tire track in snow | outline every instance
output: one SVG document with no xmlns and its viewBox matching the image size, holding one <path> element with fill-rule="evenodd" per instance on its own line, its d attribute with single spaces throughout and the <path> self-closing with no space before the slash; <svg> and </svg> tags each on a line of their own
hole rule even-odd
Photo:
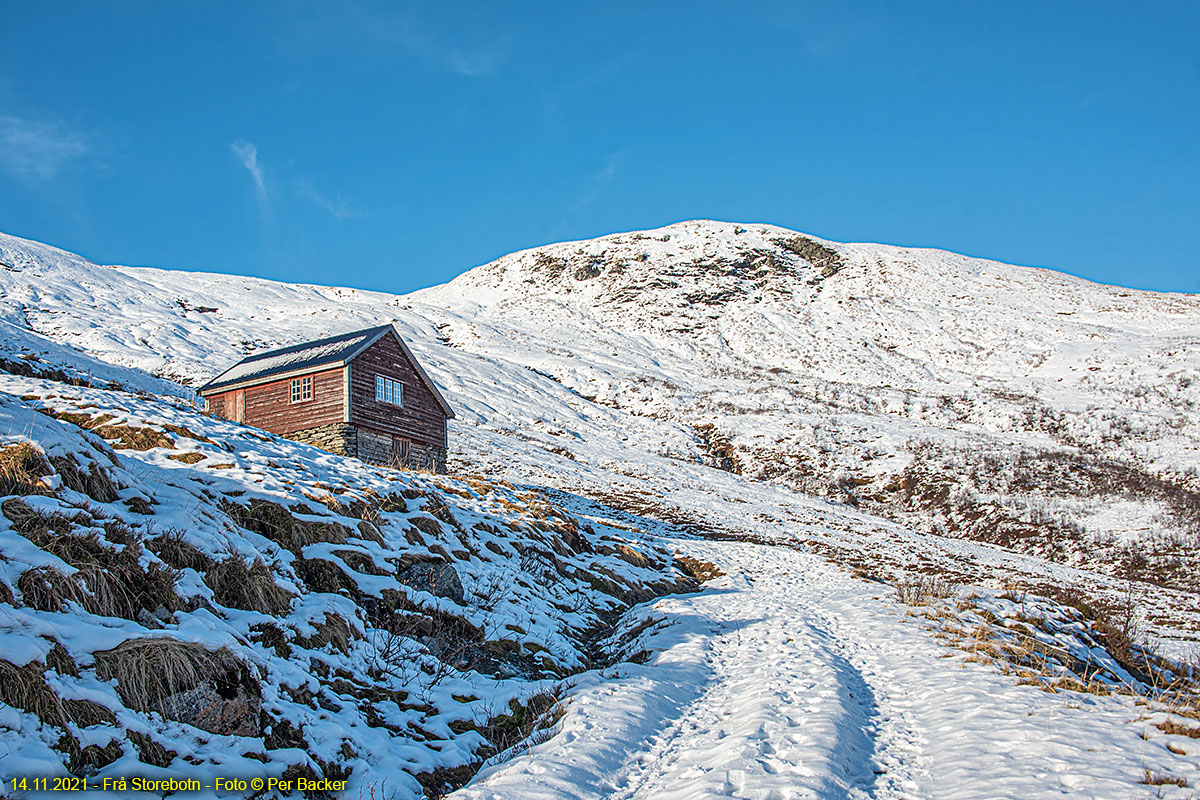
<svg viewBox="0 0 1200 800">
<path fill-rule="evenodd" d="M 558 736 L 524 756 L 493 768 L 455 796 L 457 800 L 833 800 L 1025 800 L 1077 796 L 1108 800 L 1151 798 L 1162 788 L 1140 784 L 1145 768 L 1178 764 L 1161 743 L 1144 737 L 1150 723 L 1135 698 L 1045 693 L 987 667 L 955 658 L 888 597 L 891 589 L 858 581 L 814 555 L 785 548 L 738 543 L 687 541 L 688 553 L 717 562 L 731 577 L 699 594 L 660 599 L 654 606 L 669 624 L 650 629 L 643 644 L 657 654 L 648 662 L 580 676 Z"/>
<path fill-rule="evenodd" d="M 729 587 L 682 598 L 665 598 L 655 605 L 675 623 L 654 635 L 653 644 L 662 651 L 646 665 L 623 665 L 616 680 L 579 692 L 572 704 L 584 712 L 578 724 L 565 724 L 566 763 L 527 763 L 520 792 L 503 791 L 512 767 L 501 766 L 459 794 L 465 798 L 601 798 L 608 800 L 693 800 L 722 797 L 780 800 L 905 797 L 889 773 L 884 792 L 878 792 L 881 770 L 876 752 L 881 712 L 872 686 L 826 615 L 816 613 L 805 603 L 824 573 L 810 569 L 811 557 L 783 548 L 726 543 L 718 544 L 724 565 L 746 564 L 729 578 Z"/>
<path fill-rule="evenodd" d="M 777 800 L 797 798 L 875 797 L 875 719 L 879 713 L 872 691 L 858 669 L 840 650 L 838 639 L 810 621 L 794 620 L 795 605 L 769 601 L 794 595 L 778 564 L 740 576 L 747 589 L 764 602 L 760 618 L 737 626 L 733 633 L 714 639 L 708 655 L 713 664 L 713 680 L 706 690 L 616 778 L 610 800 L 640 800 L 706 797 L 761 797 Z M 780 585 L 751 587 L 751 582 Z"/>
</svg>

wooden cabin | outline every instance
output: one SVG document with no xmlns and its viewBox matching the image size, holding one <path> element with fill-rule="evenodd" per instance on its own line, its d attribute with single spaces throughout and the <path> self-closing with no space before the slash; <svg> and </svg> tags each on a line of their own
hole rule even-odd
<svg viewBox="0 0 1200 800">
<path fill-rule="evenodd" d="M 447 421 L 455 415 L 392 325 L 385 325 L 260 353 L 245 358 L 199 389 L 210 412 L 342 455 L 353 456 L 372 463 L 446 472 Z"/>
</svg>

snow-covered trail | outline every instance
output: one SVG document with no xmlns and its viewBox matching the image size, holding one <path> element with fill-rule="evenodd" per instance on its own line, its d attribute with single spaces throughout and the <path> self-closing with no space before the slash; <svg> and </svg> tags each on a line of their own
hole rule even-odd
<svg viewBox="0 0 1200 800">
<path fill-rule="evenodd" d="M 1145 767 L 1156 768 L 1162 744 L 1142 739 L 1141 710 L 1127 698 L 1045 693 L 963 659 L 942 647 L 879 586 L 854 579 L 813 556 L 786 548 L 723 542 L 679 542 L 688 552 L 713 560 L 730 573 L 700 594 L 659 600 L 650 613 L 660 622 L 643 634 L 650 661 L 586 675 L 574 689 L 559 735 L 516 758 L 482 772 L 476 782 L 453 795 L 464 800 L 600 800 L 650 800 L 850 798 L 921 798 L 1154 797 L 1153 787 L 1138 784 Z"/>
</svg>

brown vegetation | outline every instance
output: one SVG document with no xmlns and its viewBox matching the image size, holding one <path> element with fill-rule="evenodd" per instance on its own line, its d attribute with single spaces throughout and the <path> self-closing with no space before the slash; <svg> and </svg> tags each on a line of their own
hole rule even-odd
<svg viewBox="0 0 1200 800">
<path fill-rule="evenodd" d="M 128 640 L 114 649 L 95 652 L 97 674 L 102 680 L 115 680 L 118 693 L 127 706 L 142 711 L 157 711 L 167 718 L 187 723 L 215 733 L 246 735 L 257 730 L 257 699 L 259 688 L 250 671 L 226 649 L 211 651 L 197 644 L 169 638 L 143 638 Z"/>
<path fill-rule="evenodd" d="M 233 555 L 209 568 L 203 577 L 205 584 L 213 591 L 214 599 L 223 606 L 278 616 L 286 613 L 295 595 L 277 584 L 272 570 L 261 559 L 256 558 L 248 564 L 241 556 Z"/>
<path fill-rule="evenodd" d="M 17 495 L 47 495 L 51 493 L 48 487 L 41 479 L 46 476 L 53 474 L 53 470 L 41 451 L 29 443 L 22 442 L 0 449 L 0 496 Z"/>
</svg>

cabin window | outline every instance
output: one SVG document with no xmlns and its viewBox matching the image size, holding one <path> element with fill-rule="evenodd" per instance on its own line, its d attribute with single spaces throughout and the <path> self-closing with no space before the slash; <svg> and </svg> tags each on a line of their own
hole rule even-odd
<svg viewBox="0 0 1200 800">
<path fill-rule="evenodd" d="M 385 403 L 398 406 L 403 407 L 404 401 L 403 384 L 398 380 L 379 375 L 376 375 L 376 400 Z"/>
<path fill-rule="evenodd" d="M 295 379 L 291 383 L 291 402 L 296 403 L 311 400 L 313 396 L 312 391 L 312 376 Z"/>
</svg>

